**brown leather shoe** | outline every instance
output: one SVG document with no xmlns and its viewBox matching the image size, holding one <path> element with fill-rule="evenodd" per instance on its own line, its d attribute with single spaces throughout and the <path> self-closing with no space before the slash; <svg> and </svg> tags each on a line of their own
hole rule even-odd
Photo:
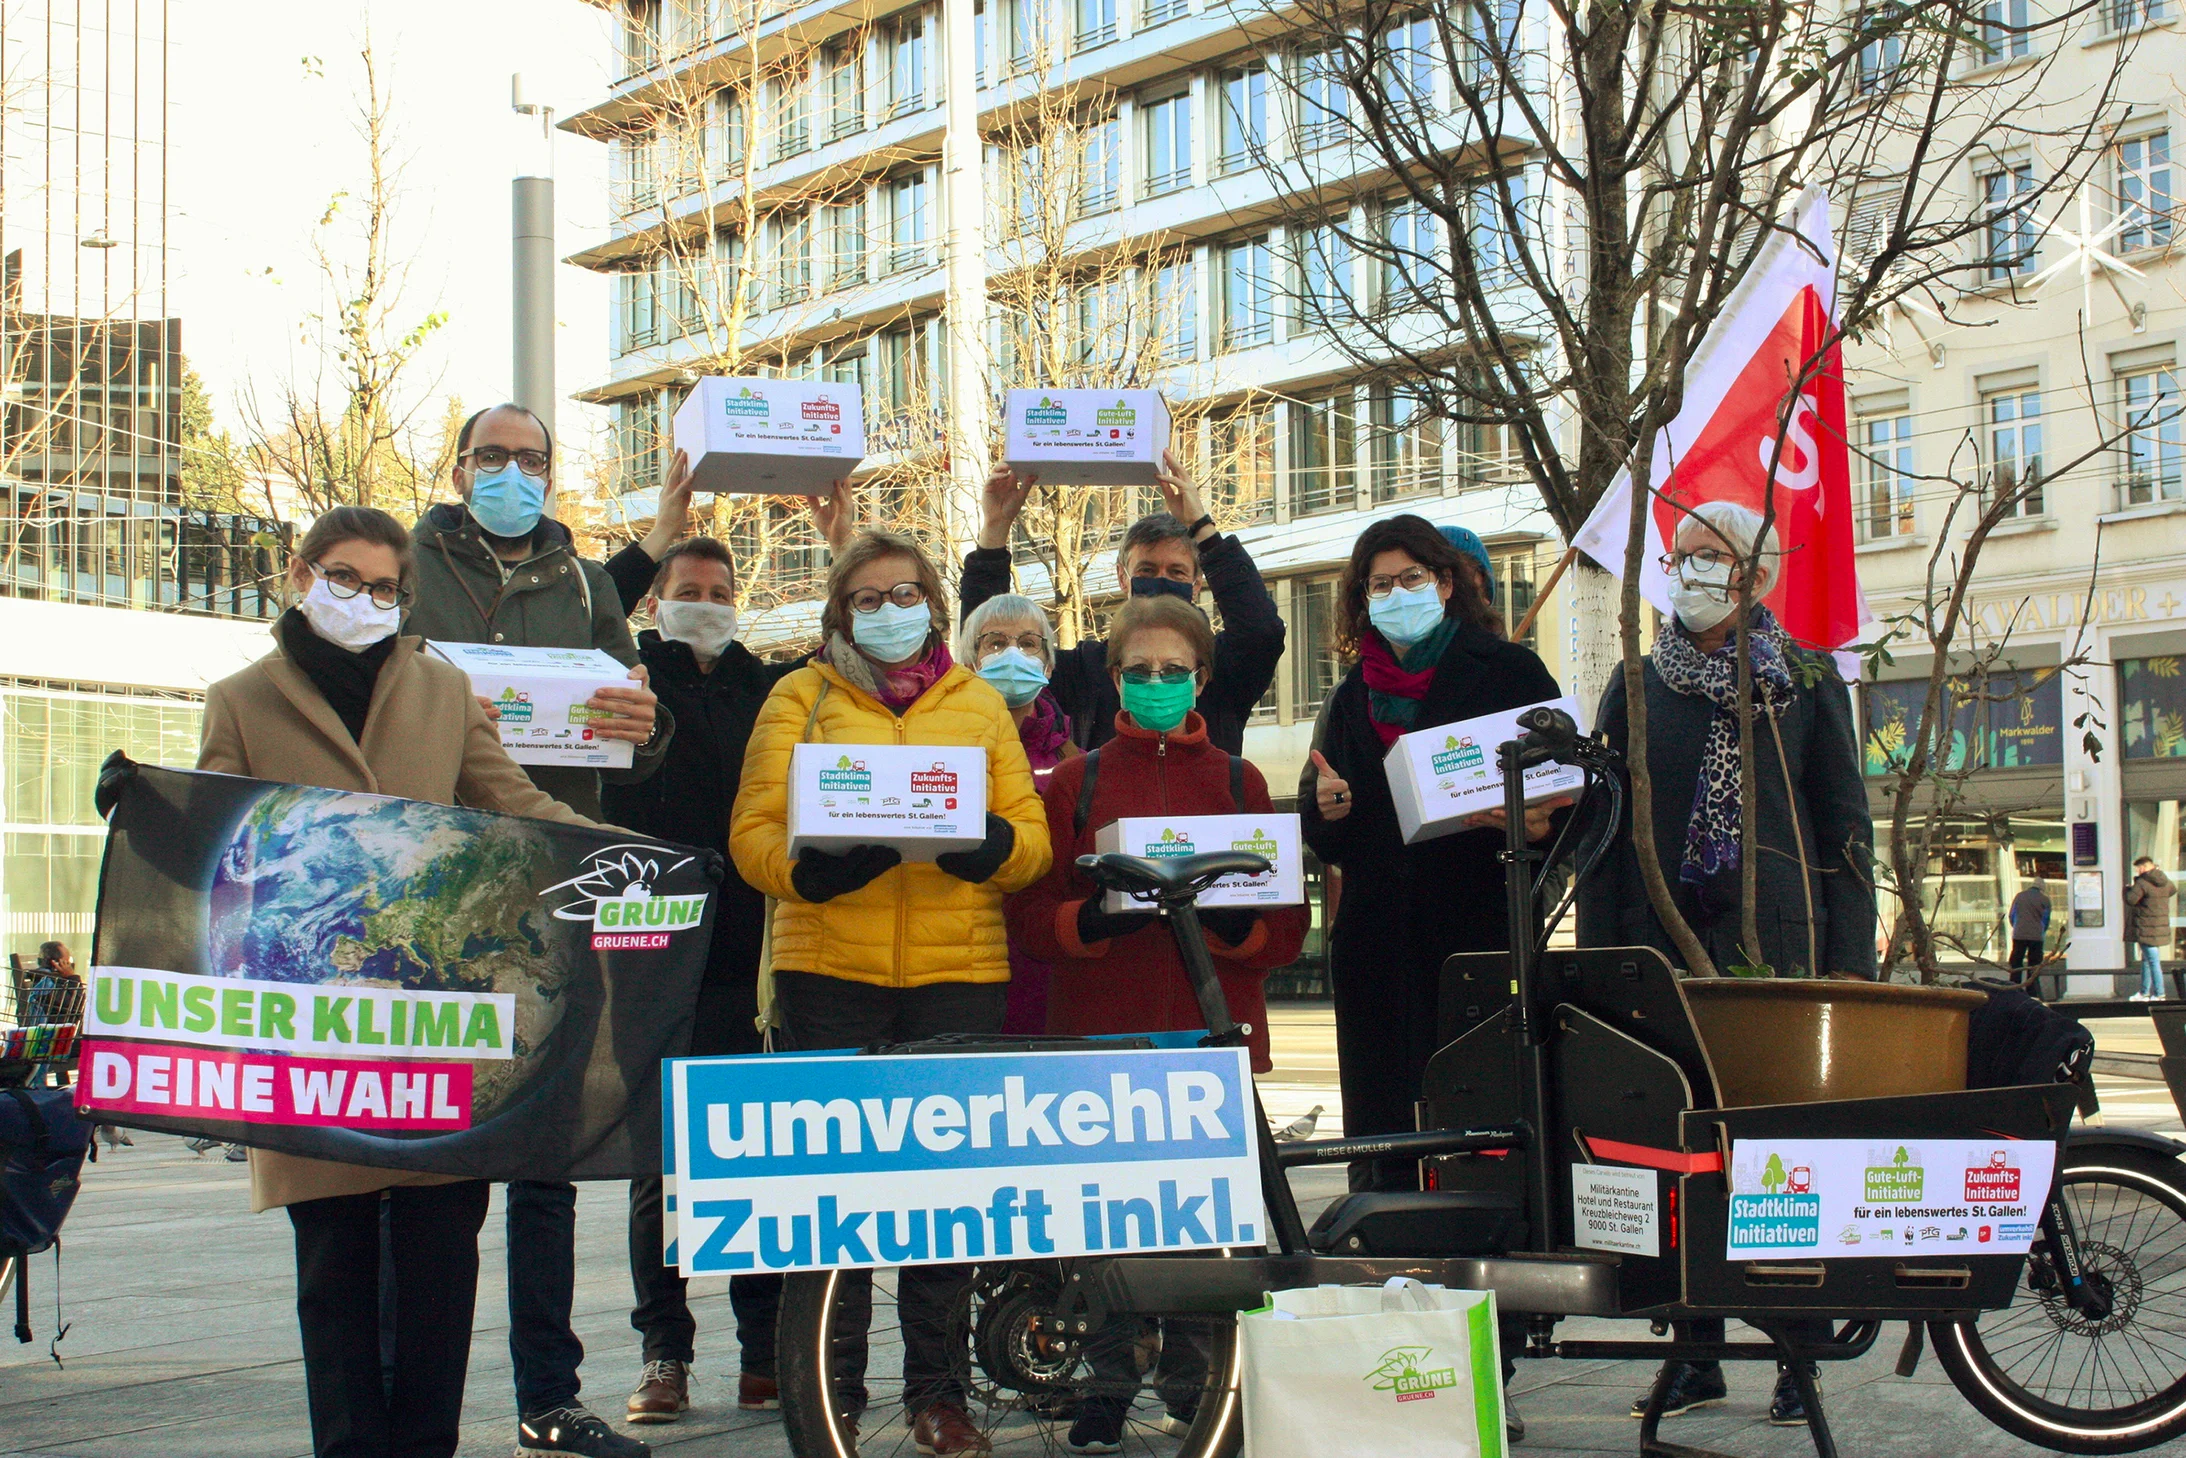
<svg viewBox="0 0 2186 1458">
<path fill-rule="evenodd" d="M 639 1384 L 626 1403 L 626 1422 L 634 1424 L 659 1424 L 675 1422 L 688 1406 L 689 1366 L 680 1360 L 654 1360 L 645 1362 Z"/>
<path fill-rule="evenodd" d="M 931 1458 L 949 1458 L 949 1455 L 991 1453 L 991 1445 L 987 1437 L 976 1428 L 964 1409 L 952 1402 L 934 1402 L 918 1413 L 912 1429 L 914 1444 L 918 1452 Z"/>
<path fill-rule="evenodd" d="M 778 1379 L 742 1372 L 739 1379 L 738 1405 L 740 1409 L 752 1411 L 777 1409 L 780 1405 Z"/>
</svg>

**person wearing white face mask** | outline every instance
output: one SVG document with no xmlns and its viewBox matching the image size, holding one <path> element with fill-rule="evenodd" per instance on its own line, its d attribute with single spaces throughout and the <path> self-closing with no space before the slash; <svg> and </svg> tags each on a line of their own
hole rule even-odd
<svg viewBox="0 0 2186 1458">
<path fill-rule="evenodd" d="M 198 768 L 225 774 L 464 806 L 580 825 L 592 824 L 537 788 L 507 755 L 461 669 L 423 652 L 420 638 L 396 634 L 413 571 L 409 531 L 383 511 L 343 505 L 321 515 L 294 552 L 286 582 L 295 605 L 274 624 L 275 652 L 207 689 Z M 477 1236 L 489 1203 L 487 1184 L 255 1151 L 249 1156 L 253 1209 L 287 1209 L 297 1250 L 297 1304 L 315 1450 L 453 1455 L 457 1445 L 478 1270 Z M 393 1232 L 395 1399 L 390 1401 L 380 1358 L 382 1205 Z"/>
<path fill-rule="evenodd" d="M 1718 968 L 1764 964 L 1780 975 L 1875 975 L 1876 908 L 1870 859 L 1873 833 L 1847 691 L 1829 657 L 1790 642 L 1763 601 L 1776 580 L 1780 551 L 1776 535 L 1753 510 L 1727 501 L 1697 505 L 1680 523 L 1664 568 L 1671 574 L 1674 619 L 1664 625 L 1643 668 L 1656 856 L 1678 908 Z M 1652 946 L 1676 964 L 1681 956 L 1651 909 L 1627 818 L 1603 863 L 1578 889 L 1577 936 L 1580 946 Z M 1749 590 L 1757 785 L 1742 786 L 1739 767 L 1735 625 L 1740 593 Z M 1717 1363 L 1678 1363 L 1670 1375 L 1670 1414 L 1723 1402 L 1727 1391 Z M 1742 827 L 1747 813 L 1755 817 L 1757 946 L 1742 946 Z M 1610 746 L 1626 752 L 1629 720 L 1624 675 L 1613 675 L 1596 719 Z M 1806 1422 L 1805 1409 L 1790 1374 L 1780 1372 L 1769 1415 L 1780 1426 Z M 1680 1325 L 1683 1340 L 1722 1340 L 1722 1322 Z M 1825 1321 L 1793 1333 L 1810 1341 L 1829 1334 Z"/>
</svg>

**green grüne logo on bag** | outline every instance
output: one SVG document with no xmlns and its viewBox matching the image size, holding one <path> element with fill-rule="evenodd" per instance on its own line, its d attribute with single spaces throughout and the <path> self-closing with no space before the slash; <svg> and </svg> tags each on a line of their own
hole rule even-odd
<svg viewBox="0 0 2186 1458">
<path fill-rule="evenodd" d="M 1148 858 L 1179 858 L 1194 855 L 1195 848 L 1188 832 L 1179 832 L 1175 827 L 1165 827 L 1159 840 L 1146 843 L 1141 854 Z"/>
<path fill-rule="evenodd" d="M 1918 1203 L 1924 1199 L 1924 1169 L 1914 1154 L 1902 1145 L 1886 1156 L 1879 1150 L 1870 1150 L 1870 1162 L 1864 1169 L 1864 1200 L 1870 1204 Z"/>
<path fill-rule="evenodd" d="M 1484 750 L 1470 736 L 1462 737 L 1447 735 L 1444 748 L 1431 752 L 1432 772 L 1437 775 L 1480 769 L 1484 763 Z"/>
<path fill-rule="evenodd" d="M 750 386 L 745 386 L 736 395 L 724 397 L 725 414 L 732 417 L 741 416 L 768 417 L 772 413 L 769 401 L 763 393 L 755 393 Z"/>
<path fill-rule="evenodd" d="M 1362 1378 L 1375 1390 L 1393 1393 L 1397 1402 L 1404 1402 L 1434 1398 L 1437 1389 L 1455 1388 L 1458 1374 L 1453 1366 L 1437 1367 L 1430 1365 L 1434 1356 L 1433 1348 L 1425 1346 L 1404 1346 L 1390 1349 L 1381 1356 L 1378 1366 Z"/>
<path fill-rule="evenodd" d="M 1038 404 L 1027 408 L 1024 414 L 1024 420 L 1027 425 L 1063 425 L 1067 423 L 1067 410 L 1048 396 L 1042 396 Z"/>
<path fill-rule="evenodd" d="M 1135 409 L 1128 406 L 1119 398 L 1113 407 L 1100 407 L 1096 414 L 1096 424 L 1103 427 L 1135 426 L 1137 413 Z"/>
<path fill-rule="evenodd" d="M 846 754 L 839 757 L 837 766 L 822 768 L 819 773 L 819 788 L 823 791 L 842 791 L 856 793 L 870 793 L 873 787 L 873 778 L 864 761 L 854 761 Z"/>
</svg>

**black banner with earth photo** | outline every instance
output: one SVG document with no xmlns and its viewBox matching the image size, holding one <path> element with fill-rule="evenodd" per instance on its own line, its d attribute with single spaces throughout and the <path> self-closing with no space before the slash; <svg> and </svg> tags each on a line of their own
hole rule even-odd
<svg viewBox="0 0 2186 1458">
<path fill-rule="evenodd" d="M 600 831 L 378 795 L 139 765 L 122 783 L 109 820 L 81 1057 L 80 1103 L 102 1121 L 359 1164 L 496 1181 L 623 1178 L 660 1169 L 660 1061 L 684 1053 L 708 952 L 720 867 L 714 853 Z"/>
</svg>

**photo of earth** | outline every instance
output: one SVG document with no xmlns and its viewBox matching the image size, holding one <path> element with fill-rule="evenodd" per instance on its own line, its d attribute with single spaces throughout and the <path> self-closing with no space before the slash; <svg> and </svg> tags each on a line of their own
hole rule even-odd
<svg viewBox="0 0 2186 1458">
<path fill-rule="evenodd" d="M 247 811 L 213 873 L 208 915 L 208 961 L 217 975 L 325 985 L 403 986 L 411 989 L 516 995 L 515 1058 L 474 1063 L 474 1118 L 486 1117 L 520 1086 L 561 1013 L 565 970 L 585 960 L 548 952 L 578 924 L 555 919 L 537 893 L 563 879 L 548 838 L 526 821 L 369 794 L 282 785 L 270 789 Z"/>
</svg>

